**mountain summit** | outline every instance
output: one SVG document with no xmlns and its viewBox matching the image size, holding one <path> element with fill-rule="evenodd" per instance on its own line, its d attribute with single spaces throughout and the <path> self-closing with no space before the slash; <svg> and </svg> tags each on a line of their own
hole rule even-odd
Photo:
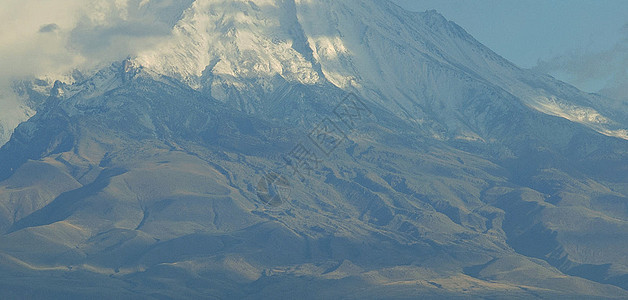
<svg viewBox="0 0 628 300">
<path fill-rule="evenodd" d="M 174 2 L 165 1 L 136 1 L 137 11 L 156 10 L 174 29 L 157 46 L 68 83 L 56 82 L 33 118 L 19 125 L 0 151 L 0 293 L 3 298 L 82 298 L 98 295 L 107 298 L 369 299 L 394 298 L 628 298 L 628 260 L 626 256 L 628 225 L 628 110 L 599 96 L 587 94 L 547 76 L 520 69 L 489 50 L 437 12 L 409 13 L 387 1 L 275 0 L 234 1 L 206 0 Z"/>
<path fill-rule="evenodd" d="M 542 76 L 518 68 L 479 43 L 461 28 L 434 11 L 410 13 L 387 1 L 358 0 L 354 1 L 227 1 L 207 0 L 194 2 L 182 15 L 169 39 L 155 49 L 140 54 L 137 59 L 140 64 L 157 72 L 181 79 L 197 89 L 203 89 L 217 99 L 226 100 L 232 94 L 245 93 L 246 97 L 239 104 L 243 110 L 252 111 L 259 109 L 260 101 L 278 89 L 277 76 L 288 82 L 309 85 L 328 83 L 363 96 L 404 118 L 420 124 L 427 121 L 436 121 L 434 131 L 446 130 L 445 138 L 482 138 L 482 128 L 470 127 L 464 117 L 455 116 L 457 111 L 469 97 L 460 91 L 472 89 L 466 85 L 471 82 L 514 96 L 515 101 L 546 114 L 562 117 L 588 126 L 604 134 L 628 139 L 628 107 L 580 92 L 547 76 Z M 429 94 L 436 89 L 438 94 Z"/>
</svg>

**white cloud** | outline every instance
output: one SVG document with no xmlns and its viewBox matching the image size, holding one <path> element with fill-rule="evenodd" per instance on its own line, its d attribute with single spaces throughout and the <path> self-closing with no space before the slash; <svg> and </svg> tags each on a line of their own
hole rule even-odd
<svg viewBox="0 0 628 300">
<path fill-rule="evenodd" d="M 40 77 L 55 79 L 61 78 L 75 69 L 89 70 L 117 60 L 121 60 L 142 50 L 150 47 L 169 34 L 172 28 L 185 8 L 191 4 L 192 0 L 2 0 L 0 7 L 0 20 L 4 21 L 0 29 L 0 124 L 4 127 L 14 127 L 15 120 L 22 120 L 26 118 L 18 98 L 11 90 L 13 81 Z M 3 143 L 0 131 L 0 145 Z"/>
<path fill-rule="evenodd" d="M 63 73 L 76 68 L 92 67 L 101 62 L 122 59 L 152 45 L 157 39 L 168 35 L 172 27 L 185 6 L 179 3 L 185 3 L 189 5 L 190 1 L 155 0 L 151 1 L 143 0 L 4 0 L 0 10 L 0 19 L 4 20 L 0 32 L 0 66 L 3 71 L 0 80 Z"/>
<path fill-rule="evenodd" d="M 3 71 L 0 75 L 5 87 L 11 78 L 21 78 L 36 74 L 54 71 L 65 65 L 74 64 L 75 57 L 65 49 L 65 42 L 67 38 L 67 29 L 75 27 L 77 9 L 82 1 L 70 0 L 63 1 L 37 0 L 33 1 L 11 0 L 4 0 L 0 10 L 0 19 L 4 20 L 0 32 L 0 67 Z M 50 32 L 40 32 L 43 27 L 50 24 L 56 24 L 57 30 Z"/>
</svg>

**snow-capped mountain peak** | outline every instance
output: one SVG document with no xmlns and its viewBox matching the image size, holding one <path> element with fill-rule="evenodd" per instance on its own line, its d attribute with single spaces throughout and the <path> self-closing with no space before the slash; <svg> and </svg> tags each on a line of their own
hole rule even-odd
<svg viewBox="0 0 628 300">
<path fill-rule="evenodd" d="M 182 79 L 196 89 L 208 91 L 214 98 L 226 101 L 232 89 L 248 96 L 240 105 L 244 111 L 255 111 L 258 104 L 275 90 L 277 76 L 287 82 L 310 85 L 328 82 L 343 89 L 357 93 L 414 123 L 423 124 L 431 118 L 452 138 L 464 132 L 481 135 L 478 128 L 470 128 L 466 120 L 460 120 L 457 110 L 468 100 L 469 81 L 473 81 L 514 97 L 519 103 L 544 113 L 561 117 L 586 125 L 604 134 L 625 138 L 626 111 L 611 116 L 616 110 L 605 109 L 604 105 L 586 99 L 588 96 L 550 78 L 520 69 L 482 45 L 456 24 L 447 20 L 437 12 L 410 13 L 387 1 L 359 0 L 355 1 L 263 0 L 250 1 L 196 0 L 186 9 L 167 40 L 154 49 L 140 53 L 136 59 L 139 64 L 158 73 Z M 496 105 L 511 100 L 493 99 Z M 550 85 L 538 86 L 549 81 Z"/>
<path fill-rule="evenodd" d="M 17 127 L 9 142 L 0 148 L 0 292 L 0 298 L 84 298 L 94 290 L 109 298 L 378 298 L 406 299 L 422 295 L 438 298 L 628 298 L 628 260 L 625 254 L 628 225 L 628 141 L 603 135 L 626 137 L 628 120 L 625 107 L 606 105 L 604 98 L 584 93 L 549 77 L 518 68 L 479 43 L 465 31 L 436 12 L 410 13 L 386 0 L 128 0 L 127 14 L 156 10 L 173 27 L 169 35 L 157 38 L 156 46 L 91 71 L 25 84 L 22 95 L 39 97 L 37 114 Z"/>
<path fill-rule="evenodd" d="M 315 85 L 330 84 L 347 91 L 351 91 L 414 124 L 429 126 L 434 135 L 443 138 L 470 138 L 481 140 L 487 129 L 475 124 L 484 122 L 482 115 L 464 116 L 462 110 L 470 101 L 477 101 L 479 107 L 523 105 L 545 114 L 561 117 L 587 126 L 603 134 L 628 139 L 628 108 L 599 97 L 588 95 L 546 76 L 520 69 L 481 44 L 461 28 L 435 11 L 420 13 L 408 12 L 388 1 L 360 0 L 351 1 L 311 0 L 192 0 L 174 3 L 163 1 L 137 1 L 128 9 L 131 14 L 155 10 L 163 24 L 174 24 L 171 33 L 150 49 L 141 51 L 127 61 L 155 73 L 173 77 L 224 102 L 234 102 L 243 111 L 252 112 L 263 110 L 264 103 L 273 102 L 272 95 L 285 84 Z M 103 93 L 114 86 L 97 73 L 90 89 L 95 93 Z M 68 86 L 68 93 L 72 90 L 86 88 Z"/>
</svg>

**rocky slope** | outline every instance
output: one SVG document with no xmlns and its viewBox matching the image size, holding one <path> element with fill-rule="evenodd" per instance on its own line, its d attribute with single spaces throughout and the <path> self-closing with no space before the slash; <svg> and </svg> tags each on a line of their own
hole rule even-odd
<svg viewBox="0 0 628 300">
<path fill-rule="evenodd" d="M 628 142 L 621 131 L 628 127 L 625 109 L 549 78 L 513 66 L 436 13 L 411 14 L 385 1 L 196 1 L 186 8 L 163 46 L 103 69 L 74 84 L 56 83 L 35 117 L 19 126 L 0 154 L 0 295 L 7 297 L 82 297 L 96 292 L 106 298 L 413 298 L 498 297 L 619 298 L 628 297 L 628 260 L 625 237 L 628 232 Z"/>
</svg>

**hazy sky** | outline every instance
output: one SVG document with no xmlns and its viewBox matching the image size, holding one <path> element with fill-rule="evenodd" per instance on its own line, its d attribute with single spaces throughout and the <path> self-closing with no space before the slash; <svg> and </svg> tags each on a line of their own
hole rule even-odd
<svg viewBox="0 0 628 300">
<path fill-rule="evenodd" d="M 622 27 L 628 23 L 628 1 L 624 0 L 392 0 L 403 7 L 415 11 L 424 11 L 428 9 L 435 9 L 449 19 L 460 25 L 477 39 L 506 58 L 523 67 L 533 67 L 539 58 L 548 59 L 566 52 L 586 50 L 596 51 L 610 48 L 622 38 Z"/>
<path fill-rule="evenodd" d="M 535 67 L 538 61 L 542 59 L 539 70 L 550 73 L 583 89 L 591 92 L 610 87 L 606 85 L 625 85 L 628 77 L 628 1 L 624 0 L 392 0 L 408 10 L 421 11 L 435 9 L 464 28 L 478 40 L 499 54 L 520 66 L 528 68 Z"/>
</svg>

